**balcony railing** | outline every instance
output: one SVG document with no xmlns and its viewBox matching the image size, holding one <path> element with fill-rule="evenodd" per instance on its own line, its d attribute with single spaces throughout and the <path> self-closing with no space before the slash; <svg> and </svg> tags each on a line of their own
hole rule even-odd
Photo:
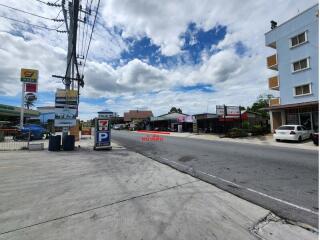
<svg viewBox="0 0 320 240">
<path fill-rule="evenodd" d="M 279 78 L 278 76 L 275 76 L 271 77 L 268 79 L 269 87 L 270 90 L 279 90 L 280 85 L 279 82 Z"/>
<path fill-rule="evenodd" d="M 279 97 L 277 98 L 273 98 L 269 100 L 269 105 L 270 107 L 275 106 L 279 106 L 280 104 L 280 98 Z"/>
<path fill-rule="evenodd" d="M 270 69 L 274 70 L 278 70 L 277 54 L 274 54 L 274 55 L 267 57 L 267 67 Z"/>
</svg>

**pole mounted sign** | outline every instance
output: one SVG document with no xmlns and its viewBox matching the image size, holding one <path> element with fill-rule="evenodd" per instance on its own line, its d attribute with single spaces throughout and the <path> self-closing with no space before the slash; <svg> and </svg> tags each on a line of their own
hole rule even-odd
<svg viewBox="0 0 320 240">
<path fill-rule="evenodd" d="M 112 149 L 111 144 L 110 139 L 111 141 L 111 136 L 110 123 L 108 119 L 106 119 L 96 118 L 95 123 L 95 133 L 94 150 L 101 149 Z"/>
<path fill-rule="evenodd" d="M 25 97 L 25 92 L 28 92 L 28 90 L 32 90 L 29 92 L 36 92 L 37 90 L 38 74 L 39 76 L 38 70 L 32 69 L 28 69 L 22 68 L 21 71 L 20 78 L 22 85 L 21 102 L 20 121 L 20 128 L 23 128 L 24 118 L 24 109 Z M 25 84 L 32 84 L 36 85 L 31 87 L 33 89 L 30 89 L 30 85 L 27 90 Z"/>
<path fill-rule="evenodd" d="M 38 70 L 32 69 L 26 69 L 22 68 L 21 71 L 21 82 L 28 83 L 37 83 L 38 79 Z"/>
<path fill-rule="evenodd" d="M 71 127 L 76 125 L 76 121 L 78 102 L 78 94 L 76 90 L 57 89 L 55 97 L 55 118 L 54 125 L 57 127 Z"/>
</svg>

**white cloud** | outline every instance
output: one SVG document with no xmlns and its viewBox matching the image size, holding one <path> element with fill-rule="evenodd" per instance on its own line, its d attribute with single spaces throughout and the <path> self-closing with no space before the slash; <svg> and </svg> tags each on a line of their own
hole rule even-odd
<svg viewBox="0 0 320 240">
<path fill-rule="evenodd" d="M 186 112 L 193 113 L 206 111 L 208 105 L 209 112 L 215 111 L 212 107 L 216 104 L 235 104 L 248 105 L 252 103 L 259 94 L 267 91 L 267 77 L 272 74 L 265 68 L 265 56 L 275 51 L 264 46 L 264 33 L 269 30 L 269 21 L 273 19 L 280 23 L 297 14 L 298 9 L 303 10 L 317 2 L 315 0 L 299 1 L 295 0 L 285 1 L 276 0 L 266 1 L 240 1 L 204 0 L 200 2 L 192 0 L 161 1 L 125 0 L 102 1 L 102 16 L 99 20 L 92 43 L 85 73 L 85 88 L 81 90 L 81 96 L 92 98 L 107 97 L 106 106 L 120 113 L 131 108 L 138 108 L 149 106 L 156 114 L 167 112 L 172 105 L 180 107 Z M 58 87 L 62 87 L 61 81 L 51 78 L 52 74 L 63 74 L 66 66 L 66 35 L 35 28 L 31 29 L 28 25 L 19 24 L 1 18 L 0 25 L 0 77 L 0 95 L 15 95 L 20 91 L 19 76 L 21 67 L 36 68 L 40 70 L 39 91 L 53 91 Z M 202 63 L 198 65 L 179 65 L 172 69 L 164 69 L 161 64 L 153 66 L 143 61 L 135 59 L 119 67 L 114 67 L 106 62 L 119 58 L 122 51 L 128 48 L 123 37 L 135 37 L 148 36 L 152 42 L 160 46 L 162 54 L 170 56 L 178 53 L 188 57 L 181 49 L 183 42 L 179 37 L 191 22 L 207 30 L 219 25 L 227 26 L 227 34 L 225 39 L 211 48 L 220 51 L 211 57 L 206 51 L 202 53 Z M 32 5 L 29 1 L 0 0 L 1 3 L 46 16 L 56 18 L 57 11 L 35 1 Z M 29 21 L 33 24 L 44 24 L 49 27 L 55 27 L 57 24 L 0 7 L 0 13 L 17 19 Z M 216 92 L 212 93 L 194 92 L 182 92 L 171 90 L 176 87 L 193 85 L 199 83 L 212 84 Z M 80 108 L 87 117 L 104 107 L 97 104 L 80 103 Z M 248 51 L 242 58 L 235 53 L 235 45 L 239 40 L 248 47 Z M 122 36 L 113 31 L 114 27 L 121 27 L 123 31 Z M 102 24 L 108 25 L 108 32 Z M 160 92 L 157 94 L 150 94 L 150 92 Z"/>
</svg>

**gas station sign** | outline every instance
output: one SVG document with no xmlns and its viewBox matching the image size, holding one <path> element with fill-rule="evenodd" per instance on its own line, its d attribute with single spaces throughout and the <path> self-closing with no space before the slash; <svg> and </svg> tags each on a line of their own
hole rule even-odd
<svg viewBox="0 0 320 240">
<path fill-rule="evenodd" d="M 38 70 L 32 69 L 26 69 L 22 68 L 21 71 L 21 82 L 30 83 L 37 83 L 38 79 Z"/>
</svg>

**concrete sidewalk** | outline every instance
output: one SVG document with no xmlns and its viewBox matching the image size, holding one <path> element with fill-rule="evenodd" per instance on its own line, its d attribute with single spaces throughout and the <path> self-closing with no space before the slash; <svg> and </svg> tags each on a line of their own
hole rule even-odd
<svg viewBox="0 0 320 240">
<path fill-rule="evenodd" d="M 273 139 L 273 135 L 271 134 L 266 135 L 262 136 L 256 136 L 240 138 L 223 138 L 216 134 L 204 134 L 186 133 L 170 132 L 170 135 L 164 135 L 166 136 L 180 137 L 197 139 L 208 140 L 217 141 L 232 142 L 245 143 L 263 145 L 282 147 L 301 149 L 312 150 L 318 151 L 320 149 L 316 146 L 315 146 L 311 140 L 308 140 L 301 143 L 291 142 L 277 142 Z"/>
<path fill-rule="evenodd" d="M 89 143 L 83 144 L 79 150 L 72 152 L 23 151 L 5 152 L 0 153 L 0 239 L 47 239 L 164 239 L 224 239 L 228 240 L 255 239 L 306 239 L 318 239 L 317 234 L 294 225 L 288 224 L 275 216 L 267 210 L 234 196 L 215 187 L 136 153 L 128 151 L 120 146 L 114 145 L 112 151 L 92 151 Z"/>
</svg>

